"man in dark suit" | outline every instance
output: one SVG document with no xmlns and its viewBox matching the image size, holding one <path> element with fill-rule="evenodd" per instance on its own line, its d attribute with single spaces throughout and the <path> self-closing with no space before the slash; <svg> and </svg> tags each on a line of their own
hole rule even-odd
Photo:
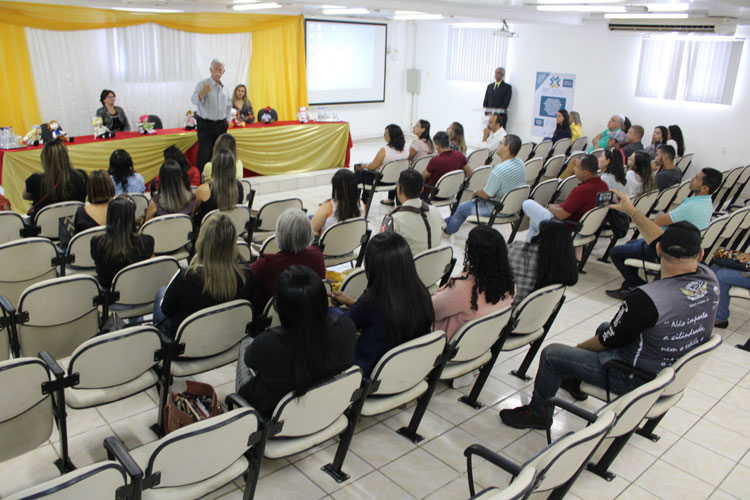
<svg viewBox="0 0 750 500">
<path fill-rule="evenodd" d="M 483 108 L 498 108 L 503 110 L 499 112 L 503 121 L 502 125 L 507 129 L 507 109 L 510 103 L 512 92 L 512 86 L 504 81 L 505 72 L 503 67 L 498 67 L 495 71 L 495 82 L 489 84 L 486 91 L 483 104 Z M 487 115 L 493 112 L 486 112 Z"/>
</svg>

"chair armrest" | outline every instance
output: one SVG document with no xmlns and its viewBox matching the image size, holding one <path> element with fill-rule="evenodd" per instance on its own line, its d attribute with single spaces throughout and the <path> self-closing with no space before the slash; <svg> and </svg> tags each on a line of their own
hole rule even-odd
<svg viewBox="0 0 750 500">
<path fill-rule="evenodd" d="M 137 481 L 140 482 L 143 477 L 143 472 L 142 470 L 132 457 L 122 442 L 118 438 L 111 436 L 105 439 L 103 444 L 107 452 L 108 458 L 111 460 L 115 460 L 123 466 L 133 482 Z"/>
<path fill-rule="evenodd" d="M 65 373 L 61 365 L 57 362 L 53 356 L 46 351 L 41 351 L 38 356 L 48 367 L 56 379 L 61 379 L 64 377 Z"/>
<path fill-rule="evenodd" d="M 606 372 L 613 368 L 635 375 L 645 381 L 650 381 L 654 379 L 655 375 L 645 371 L 629 365 L 619 360 L 613 359 L 603 365 Z"/>
<path fill-rule="evenodd" d="M 232 393 L 227 395 L 225 399 L 225 403 L 230 410 L 234 409 L 234 407 L 253 408 L 252 405 L 243 398 L 237 393 Z"/>
<path fill-rule="evenodd" d="M 16 309 L 4 295 L 0 295 L 0 307 L 4 312 L 9 313 L 15 313 Z"/>
<path fill-rule="evenodd" d="M 472 455 L 477 455 L 497 466 L 509 473 L 514 477 L 518 475 L 522 469 L 521 465 L 481 445 L 475 444 L 465 449 L 464 454 L 467 460 L 467 471 L 470 494 L 473 498 L 475 494 L 475 490 L 473 478 L 473 471 L 471 461 Z"/>
<path fill-rule="evenodd" d="M 549 445 L 552 441 L 551 436 L 551 425 L 554 407 L 557 406 L 585 420 L 589 423 L 593 423 L 597 418 L 598 416 L 572 403 L 557 397 L 552 397 L 545 400 L 545 416 L 548 420 L 548 424 L 546 431 L 547 441 Z"/>
</svg>

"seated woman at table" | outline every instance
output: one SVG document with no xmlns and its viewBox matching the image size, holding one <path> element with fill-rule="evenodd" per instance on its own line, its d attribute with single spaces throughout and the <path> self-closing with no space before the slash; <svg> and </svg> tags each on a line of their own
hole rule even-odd
<svg viewBox="0 0 750 500">
<path fill-rule="evenodd" d="M 242 203 L 243 197 L 243 188 L 241 182 L 236 177 L 234 156 L 228 149 L 221 149 L 213 157 L 215 169 L 212 181 L 201 185 L 196 192 L 195 212 L 197 225 L 201 223 L 206 214 L 217 209 L 224 211 L 232 210 L 236 204 Z"/>
<path fill-rule="evenodd" d="M 123 109 L 114 105 L 116 96 L 113 90 L 105 89 L 101 93 L 100 100 L 103 106 L 96 111 L 96 116 L 102 118 L 103 125 L 111 131 L 117 132 L 120 131 L 130 131 L 130 126 L 126 115 Z"/>
<path fill-rule="evenodd" d="M 244 166 L 242 161 L 237 158 L 236 145 L 236 141 L 233 135 L 226 133 L 224 133 L 217 138 L 213 148 L 212 157 L 216 155 L 221 149 L 226 149 L 230 151 L 235 158 L 236 174 L 236 178 L 239 179 L 243 178 L 244 174 Z M 203 183 L 207 183 L 211 181 L 212 173 L 213 169 L 212 162 L 207 162 L 204 166 L 202 174 Z"/>
<path fill-rule="evenodd" d="M 194 211 L 196 200 L 196 195 L 189 189 L 185 186 L 183 170 L 177 162 L 173 160 L 167 160 L 161 167 L 159 173 L 160 180 L 158 192 L 152 195 L 146 214 L 146 220 L 159 216 L 177 213 L 191 215 Z"/>
<path fill-rule="evenodd" d="M 369 189 L 367 189 L 371 184 L 385 164 L 395 160 L 408 159 L 409 153 L 409 149 L 405 147 L 405 138 L 402 130 L 397 124 L 390 124 L 385 129 L 384 134 L 384 138 L 386 145 L 377 152 L 372 162 L 368 163 L 358 163 L 353 166 L 357 182 L 365 184 L 365 188 L 362 193 L 362 199 L 365 204 L 369 204 Z"/>
<path fill-rule="evenodd" d="M 232 100 L 232 107 L 237 110 L 237 118 L 242 121 L 248 123 L 252 123 L 255 119 L 252 106 L 247 94 L 247 90 L 245 84 L 240 84 L 235 87 Z"/>
<path fill-rule="evenodd" d="M 114 184 L 115 195 L 119 195 L 125 193 L 144 193 L 146 189 L 143 176 L 135 171 L 131 156 L 124 149 L 117 149 L 110 156 L 108 172 Z"/>
<path fill-rule="evenodd" d="M 73 168 L 69 157 L 67 148 L 63 140 L 59 138 L 44 144 L 41 154 L 42 173 L 34 173 L 26 179 L 22 195 L 23 199 L 32 201 L 33 210 L 35 214 L 44 207 L 51 204 L 66 201 L 78 201 L 85 202 L 86 194 L 87 174 L 82 170 Z"/>
<path fill-rule="evenodd" d="M 77 209 L 74 218 L 74 234 L 95 227 L 105 225 L 107 220 L 108 205 L 115 196 L 115 188 L 108 174 L 102 170 L 96 170 L 90 174 L 87 185 L 87 196 L 88 204 Z"/>
</svg>

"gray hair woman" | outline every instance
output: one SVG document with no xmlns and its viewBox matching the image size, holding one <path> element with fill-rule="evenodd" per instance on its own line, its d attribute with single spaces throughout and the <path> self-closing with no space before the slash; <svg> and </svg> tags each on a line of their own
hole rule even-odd
<svg viewBox="0 0 750 500">
<path fill-rule="evenodd" d="M 262 313 L 268 301 L 272 296 L 276 279 L 286 268 L 296 264 L 308 267 L 314 271 L 320 278 L 324 280 L 326 270 L 323 255 L 319 247 L 312 245 L 313 237 L 311 225 L 307 216 L 302 210 L 290 208 L 285 211 L 279 216 L 276 226 L 276 238 L 280 251 L 275 254 L 264 254 L 250 266 L 257 288 L 253 303 L 256 315 Z"/>
</svg>

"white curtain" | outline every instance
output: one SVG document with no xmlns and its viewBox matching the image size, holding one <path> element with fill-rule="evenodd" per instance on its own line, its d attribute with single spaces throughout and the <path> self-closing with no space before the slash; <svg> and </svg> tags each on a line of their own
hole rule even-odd
<svg viewBox="0 0 750 500">
<path fill-rule="evenodd" d="M 493 74 L 496 68 L 505 66 L 508 42 L 508 38 L 494 35 L 494 29 L 471 28 L 463 28 L 449 25 L 446 70 L 446 80 L 454 80 L 484 82 Z"/>
<path fill-rule="evenodd" d="M 101 104 L 99 99 L 102 89 L 112 89 L 116 95 L 116 105 L 124 109 L 133 131 L 141 115 L 159 115 L 165 128 L 183 127 L 186 111 L 196 109 L 190 100 L 198 80 L 209 77 L 209 67 L 212 59 L 217 58 L 224 63 L 226 71 L 222 80 L 230 94 L 236 84 L 246 83 L 251 55 L 251 33 L 219 35 L 198 34 L 174 30 L 153 24 L 145 24 L 131 27 L 78 31 L 55 31 L 31 29 L 26 30 L 39 105 L 43 121 L 57 120 L 69 135 L 90 135 L 92 131 L 92 120 Z"/>
<path fill-rule="evenodd" d="M 744 43 L 744 39 L 725 39 L 690 37 L 643 37 L 635 96 L 725 104 L 731 105 Z"/>
</svg>

